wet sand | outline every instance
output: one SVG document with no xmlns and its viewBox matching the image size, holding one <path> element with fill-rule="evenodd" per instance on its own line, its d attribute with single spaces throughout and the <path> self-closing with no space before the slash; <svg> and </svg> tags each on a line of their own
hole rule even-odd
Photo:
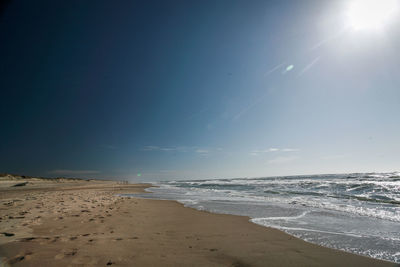
<svg viewBox="0 0 400 267">
<path fill-rule="evenodd" d="M 154 200 L 119 197 L 115 194 L 142 192 L 149 185 L 143 184 L 124 184 L 108 181 L 91 181 L 62 179 L 50 180 L 2 177 L 0 181 L 0 254 L 2 265 L 29 266 L 191 266 L 396 266 L 396 264 L 347 253 L 307 243 L 277 230 L 259 226 L 249 222 L 247 217 L 228 215 L 218 215 L 187 208 L 174 201 Z M 26 182 L 27 184 L 14 186 Z"/>
</svg>

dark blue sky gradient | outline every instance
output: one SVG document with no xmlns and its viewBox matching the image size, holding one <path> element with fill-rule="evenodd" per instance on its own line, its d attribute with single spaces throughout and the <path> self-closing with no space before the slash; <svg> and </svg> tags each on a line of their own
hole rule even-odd
<svg viewBox="0 0 400 267">
<path fill-rule="evenodd" d="M 345 32 L 333 38 L 341 29 L 341 11 L 344 1 L 331 2 L 327 1 L 136 1 L 12 1 L 6 8 L 0 21 L 0 83 L 1 91 L 0 172 L 5 172 L 49 176 L 69 176 L 150 180 L 167 179 L 258 176 L 330 172 L 363 171 L 389 171 L 398 169 L 400 141 L 399 111 L 400 65 L 396 47 L 400 47 L 399 33 L 394 24 L 383 38 L 374 33 L 359 33 Z M 288 65 L 293 65 L 295 69 L 285 72 Z"/>
</svg>

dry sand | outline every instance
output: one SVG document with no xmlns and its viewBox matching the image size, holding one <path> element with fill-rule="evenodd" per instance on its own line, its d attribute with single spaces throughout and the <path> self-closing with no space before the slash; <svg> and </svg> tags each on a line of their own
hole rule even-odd
<svg viewBox="0 0 400 267">
<path fill-rule="evenodd" d="M 127 193 L 142 192 L 148 185 L 144 184 L 128 185 L 107 181 L 91 181 L 60 179 L 51 180 L 15 178 L 11 176 L 0 178 L 0 253 L 2 265 L 29 266 L 199 266 L 396 266 L 395 264 L 330 249 L 307 243 L 277 230 L 263 227 L 250 223 L 247 217 L 211 214 L 184 207 L 178 202 L 117 197 L 116 193 Z M 24 182 L 28 184 L 15 187 L 12 186 Z"/>
</svg>

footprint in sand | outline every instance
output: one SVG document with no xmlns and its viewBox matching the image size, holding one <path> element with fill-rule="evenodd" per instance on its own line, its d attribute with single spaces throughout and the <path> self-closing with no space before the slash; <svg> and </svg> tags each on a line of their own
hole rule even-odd
<svg viewBox="0 0 400 267">
<path fill-rule="evenodd" d="M 0 233 L 7 237 L 10 237 L 16 235 L 13 233 L 4 232 Z"/>
<path fill-rule="evenodd" d="M 36 237 L 29 237 L 21 239 L 22 242 L 29 242 L 36 239 Z"/>
<path fill-rule="evenodd" d="M 57 236 L 55 237 L 54 238 L 54 239 L 50 241 L 50 243 L 54 243 L 58 241 L 60 238 L 61 237 Z"/>
<path fill-rule="evenodd" d="M 21 262 L 21 261 L 29 259 L 33 253 L 31 252 L 27 252 L 21 255 L 22 254 L 20 254 L 9 260 L 8 261 L 9 264 L 11 265 Z"/>
<path fill-rule="evenodd" d="M 66 250 L 62 250 L 62 253 L 58 254 L 54 257 L 57 260 L 62 259 L 67 256 L 74 256 L 78 251 L 78 249 L 74 248 L 75 249 Z"/>
<path fill-rule="evenodd" d="M 13 264 L 15 264 L 24 260 L 25 258 L 25 256 L 17 256 L 13 258 L 8 261 L 8 263 L 12 265 Z"/>
<path fill-rule="evenodd" d="M 64 255 L 67 256 L 73 256 L 77 253 L 78 249 L 74 248 L 74 249 L 64 252 Z"/>
</svg>

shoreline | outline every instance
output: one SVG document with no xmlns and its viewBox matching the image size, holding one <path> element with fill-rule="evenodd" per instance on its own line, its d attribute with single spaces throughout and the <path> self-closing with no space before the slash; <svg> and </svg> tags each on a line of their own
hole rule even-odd
<svg viewBox="0 0 400 267">
<path fill-rule="evenodd" d="M 366 255 L 350 252 L 343 250 L 326 246 L 321 245 L 317 243 L 310 242 L 295 236 L 280 229 L 269 226 L 264 225 L 260 223 L 254 222 L 252 217 L 246 215 L 242 215 L 229 213 L 222 213 L 214 212 L 204 209 L 198 209 L 194 207 L 188 206 L 184 203 L 180 202 L 177 200 L 158 198 L 146 198 L 139 196 L 135 196 L 135 194 L 141 194 L 139 193 L 132 193 L 134 194 L 122 195 L 120 197 L 131 197 L 137 199 L 168 201 L 176 202 L 184 208 L 188 208 L 198 212 L 203 212 L 216 215 L 228 215 L 233 216 L 242 217 L 247 219 L 249 223 L 269 229 L 280 232 L 291 237 L 307 243 L 307 244 L 311 244 L 323 248 L 334 250 L 334 251 L 346 253 L 363 257 L 370 259 L 381 261 L 393 264 L 400 267 L 400 264 L 388 260 L 376 258 L 371 257 Z M 148 193 L 150 194 L 154 192 L 145 190 L 154 187 L 159 187 L 149 182 L 149 186 L 145 188 L 143 193 Z"/>
<path fill-rule="evenodd" d="M 0 257 L 5 257 L 9 264 L 17 266 L 33 266 L 104 265 L 127 266 L 134 264 L 140 266 L 188 266 L 314 266 L 398 266 L 394 263 L 323 247 L 299 239 L 279 230 L 255 224 L 246 216 L 218 214 L 186 207 L 181 203 L 171 200 L 159 200 L 130 197 L 119 197 L 115 194 L 140 193 L 151 184 L 121 184 L 109 181 L 69 181 L 61 183 L 47 181 L 39 185 L 32 184 L 22 187 L 0 187 L 2 204 L 0 209 L 2 234 L 0 238 Z M 13 234 L 7 237 L 4 233 Z"/>
<path fill-rule="evenodd" d="M 358 221 L 350 214 L 340 214 L 340 216 L 349 216 L 351 220 L 345 224 L 340 224 L 335 230 L 316 228 L 323 223 L 333 223 L 324 217 L 317 221 L 316 227 L 311 224 L 315 222 L 311 220 L 302 220 L 305 214 L 326 212 L 324 210 L 308 209 L 300 207 L 298 215 L 276 215 L 276 210 L 271 209 L 271 205 L 280 207 L 281 202 L 266 202 L 262 205 L 258 201 L 253 205 L 241 200 L 234 199 L 232 203 L 224 194 L 221 198 L 214 199 L 212 195 L 208 195 L 204 196 L 197 192 L 188 196 L 183 196 L 186 191 L 164 188 L 161 185 L 161 190 L 148 190 L 149 193 L 155 193 L 154 198 L 150 195 L 138 195 L 146 199 L 157 199 L 177 202 L 188 208 L 198 211 L 203 211 L 218 215 L 227 214 L 237 216 L 242 216 L 248 218 L 249 222 L 263 227 L 277 230 L 288 235 L 304 241 L 308 243 L 335 250 L 361 256 L 384 261 L 396 264 L 400 266 L 398 259 L 398 246 L 392 244 L 387 250 L 383 250 L 383 244 L 378 240 L 373 240 L 365 238 L 369 232 L 365 232 L 364 236 L 362 231 L 353 234 L 345 231 L 345 226 L 355 226 L 354 221 Z M 310 235 L 302 235 L 292 230 L 315 232 L 319 234 L 319 238 L 314 238 Z M 388 235 L 390 232 L 387 224 L 376 225 L 377 232 L 380 229 L 384 229 Z M 274 222 L 275 217 L 278 221 L 288 219 L 292 224 L 288 226 Z M 359 220 L 361 224 L 357 230 L 361 228 L 365 220 L 370 218 L 362 218 L 363 222 Z M 385 232 L 382 232 L 380 239 L 385 239 Z M 341 238 L 340 242 L 334 241 L 336 237 Z M 398 240 L 392 233 L 393 240 Z M 301 224 L 308 224 L 306 228 Z M 375 237 L 373 231 L 370 236 Z M 194 187 L 188 191 L 197 189 Z M 396 230 L 396 228 L 391 228 L 390 230 Z M 363 236 L 364 240 L 359 241 Z M 268 218 L 273 218 L 269 221 L 268 222 Z M 347 239 L 342 238 L 344 235 Z M 352 242 L 355 243 L 352 247 Z M 274 223 L 267 223 L 271 221 Z"/>
</svg>

